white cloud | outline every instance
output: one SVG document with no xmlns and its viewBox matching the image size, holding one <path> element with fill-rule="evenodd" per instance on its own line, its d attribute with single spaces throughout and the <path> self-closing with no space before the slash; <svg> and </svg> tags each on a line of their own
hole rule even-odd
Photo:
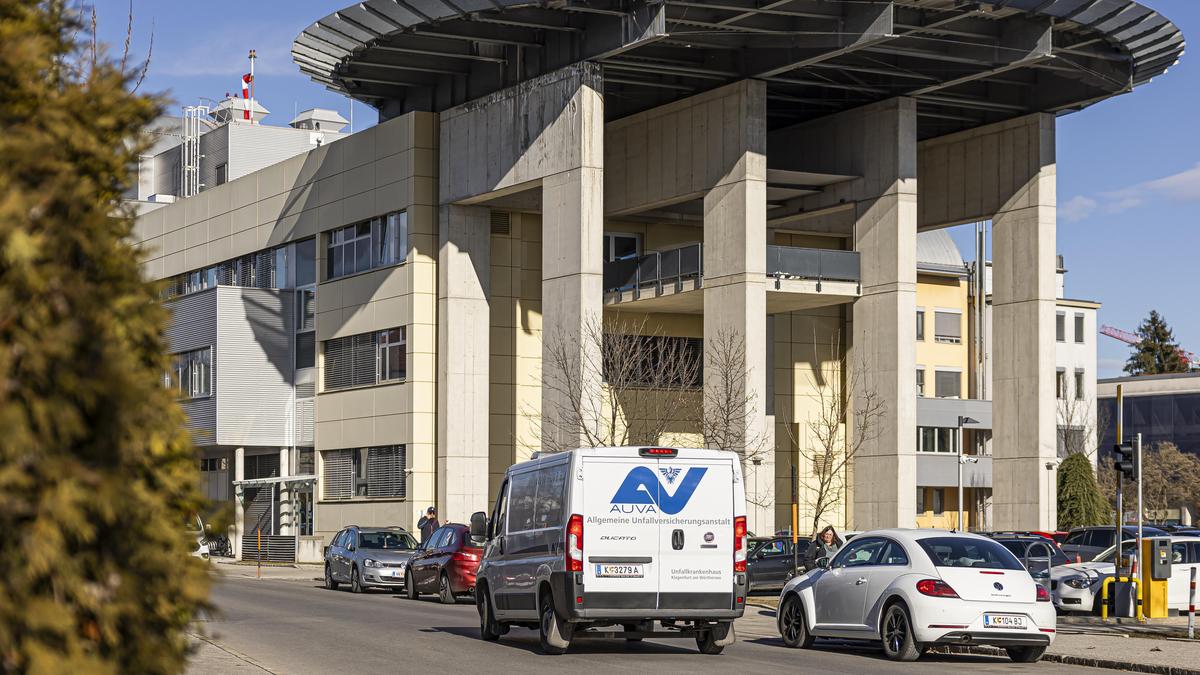
<svg viewBox="0 0 1200 675">
<path fill-rule="evenodd" d="M 1083 220 L 1098 212 L 1113 214 L 1137 208 L 1150 201 L 1167 200 L 1178 202 L 1200 201 L 1200 162 L 1193 167 L 1172 175 L 1140 183 L 1113 191 L 1103 192 L 1094 196 L 1078 195 L 1059 205 L 1059 213 L 1063 219 L 1072 222 Z"/>
</svg>

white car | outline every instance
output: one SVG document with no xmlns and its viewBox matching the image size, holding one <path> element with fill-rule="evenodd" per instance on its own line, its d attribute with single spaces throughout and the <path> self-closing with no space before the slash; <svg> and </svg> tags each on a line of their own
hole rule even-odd
<svg viewBox="0 0 1200 675">
<path fill-rule="evenodd" d="M 1051 587 L 1054 605 L 1061 611 L 1099 613 L 1103 580 L 1115 575 L 1113 556 L 1115 547 L 1111 546 L 1091 561 L 1064 565 L 1052 568 Z M 1172 574 L 1168 584 L 1168 609 L 1186 610 L 1188 606 L 1188 595 L 1191 567 L 1200 567 L 1200 536 L 1173 536 L 1172 541 Z M 1122 543 L 1122 557 L 1132 556 L 1135 540 L 1128 540 Z"/>
<path fill-rule="evenodd" d="M 865 531 L 843 546 L 832 560 L 818 559 L 818 568 L 790 581 L 781 592 L 777 623 L 786 646 L 808 648 L 816 637 L 882 641 L 885 654 L 893 660 L 914 661 L 931 645 L 987 645 L 1005 648 L 1013 661 L 1032 662 L 1039 660 L 1056 635 L 1056 615 L 1046 588 L 1036 583 L 1018 559 L 1002 545 L 983 536 L 929 529 Z"/>
</svg>

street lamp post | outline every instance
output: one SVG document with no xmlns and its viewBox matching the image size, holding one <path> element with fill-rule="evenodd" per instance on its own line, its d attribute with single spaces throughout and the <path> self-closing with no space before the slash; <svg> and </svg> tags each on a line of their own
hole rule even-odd
<svg viewBox="0 0 1200 675">
<path fill-rule="evenodd" d="M 958 501 L 957 521 L 956 526 L 959 531 L 964 531 L 963 522 L 964 515 L 963 500 L 963 494 L 964 490 L 963 481 L 963 465 L 968 459 L 964 457 L 963 453 L 964 439 L 964 425 L 969 424 L 977 424 L 978 420 L 964 416 L 958 416 L 957 421 L 957 434 L 958 438 L 957 449 L 958 460 L 957 464 L 958 474 L 958 489 L 957 493 Z M 977 462 L 977 459 L 971 457 L 970 461 Z"/>
</svg>

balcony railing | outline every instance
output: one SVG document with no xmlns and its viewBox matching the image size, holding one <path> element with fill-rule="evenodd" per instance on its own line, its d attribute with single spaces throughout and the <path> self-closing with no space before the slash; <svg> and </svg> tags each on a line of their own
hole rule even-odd
<svg viewBox="0 0 1200 675">
<path fill-rule="evenodd" d="M 651 252 L 641 256 L 606 262 L 604 268 L 604 287 L 606 291 L 637 291 L 652 284 L 661 293 L 663 285 L 672 284 L 680 291 L 685 282 L 692 281 L 698 285 L 703 276 L 702 259 L 702 245 L 698 243 L 662 251 Z M 768 277 L 855 282 L 860 281 L 860 260 L 858 252 L 769 245 L 766 252 L 766 273 Z"/>
</svg>

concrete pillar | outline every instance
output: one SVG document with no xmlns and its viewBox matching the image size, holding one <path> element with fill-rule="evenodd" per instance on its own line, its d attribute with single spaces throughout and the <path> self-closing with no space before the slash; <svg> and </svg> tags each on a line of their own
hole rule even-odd
<svg viewBox="0 0 1200 675">
<path fill-rule="evenodd" d="M 1011 150 L 1030 160 L 1019 167 L 1011 196 L 993 218 L 993 269 L 992 290 L 993 312 L 993 469 L 994 528 L 1044 530 L 1056 528 L 1056 471 L 1046 469 L 1047 462 L 1056 462 L 1055 332 L 1056 163 L 1054 115 L 1035 115 L 1028 118 L 1024 133 L 1015 135 L 1026 144 Z"/>
<path fill-rule="evenodd" d="M 278 490 L 279 507 L 278 512 L 278 535 L 289 535 L 294 533 L 290 487 L 285 483 L 280 483 Z M 285 478 L 291 475 L 290 466 L 290 457 L 289 448 L 281 447 L 279 451 L 280 477 Z"/>
<path fill-rule="evenodd" d="M 473 512 L 488 509 L 490 315 L 488 302 L 490 283 L 490 235 L 489 208 L 448 204 L 440 207 L 440 246 L 438 270 L 438 343 L 437 492 L 439 519 L 465 522 Z"/>
<path fill-rule="evenodd" d="M 576 126 L 569 135 L 579 147 L 562 150 L 567 154 L 578 152 L 580 166 L 542 178 L 542 287 L 543 337 L 542 444 L 546 449 L 565 449 L 588 444 L 584 428 L 596 429 L 600 407 L 600 349 L 594 337 L 602 323 L 603 209 L 603 104 L 601 92 L 589 84 L 581 84 L 573 96 L 574 114 L 559 120 Z M 555 352 L 565 354 L 565 362 L 555 366 Z"/>
<path fill-rule="evenodd" d="M 766 325 L 766 92 L 764 82 L 747 80 L 740 96 L 732 100 L 737 107 L 732 116 L 722 100 L 717 102 L 725 116 L 725 125 L 709 128 L 708 134 L 720 134 L 722 146 L 735 148 L 728 169 L 704 195 L 704 372 L 706 417 L 733 419 L 737 427 L 724 442 L 741 452 L 747 499 L 748 528 L 757 533 L 774 532 L 774 508 L 775 456 L 772 430 L 768 428 L 766 413 L 767 334 Z M 730 359 L 730 347 L 745 358 Z M 724 394 L 733 390 L 733 400 Z"/>
<path fill-rule="evenodd" d="M 915 527 L 916 446 L 915 330 L 917 191 L 916 107 L 913 99 L 895 99 L 863 109 L 859 123 L 864 142 L 860 149 L 866 193 L 855 205 L 854 249 L 861 253 L 862 295 L 853 305 L 852 348 L 847 351 L 848 383 L 853 387 L 847 423 L 853 439 L 854 411 L 865 411 L 873 398 L 884 405 L 883 413 L 870 420 L 872 426 L 853 460 L 854 495 L 852 528 Z"/>
<path fill-rule="evenodd" d="M 235 500 L 235 510 L 234 533 L 232 544 L 235 558 L 241 561 L 242 541 L 244 530 L 244 506 L 242 490 L 239 486 L 234 486 Z M 234 481 L 242 481 L 245 477 L 245 455 L 244 448 L 240 447 L 234 449 Z"/>
</svg>

